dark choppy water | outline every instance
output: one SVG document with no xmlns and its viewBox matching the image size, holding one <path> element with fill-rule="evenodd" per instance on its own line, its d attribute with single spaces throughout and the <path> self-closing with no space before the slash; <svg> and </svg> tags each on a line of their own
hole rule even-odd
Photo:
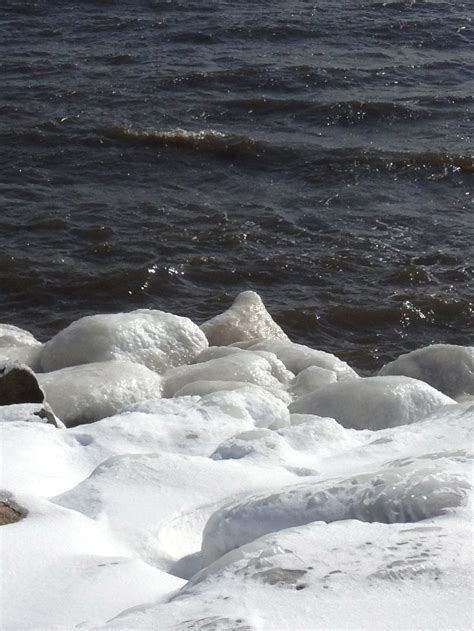
<svg viewBox="0 0 474 631">
<path fill-rule="evenodd" d="M 189 316 L 200 321 L 223 310 L 240 290 L 258 290 L 275 318 L 295 340 L 338 353 L 358 368 L 371 369 L 401 352 L 436 341 L 472 344 L 473 163 L 471 138 L 474 85 L 472 5 L 467 0 L 386 2 L 367 0 L 298 1 L 2 0 L 0 6 L 0 280 L 1 320 L 30 329 L 43 340 L 80 315 L 150 306 Z"/>
</svg>

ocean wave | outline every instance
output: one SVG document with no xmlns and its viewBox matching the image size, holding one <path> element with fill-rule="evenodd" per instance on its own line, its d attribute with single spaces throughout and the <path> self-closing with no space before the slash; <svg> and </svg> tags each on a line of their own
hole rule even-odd
<svg viewBox="0 0 474 631">
<path fill-rule="evenodd" d="M 121 140 L 168 148 L 179 148 L 236 155 L 243 153 L 255 153 L 264 148 L 262 144 L 249 137 L 237 136 L 211 129 L 207 130 L 191 131 L 179 128 L 173 129 L 154 129 L 136 130 L 129 127 L 117 127 L 104 130 L 104 134 L 108 139 Z"/>
</svg>

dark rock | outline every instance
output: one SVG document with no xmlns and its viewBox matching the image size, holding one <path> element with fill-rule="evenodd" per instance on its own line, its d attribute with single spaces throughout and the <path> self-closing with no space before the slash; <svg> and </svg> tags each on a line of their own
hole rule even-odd
<svg viewBox="0 0 474 631">
<path fill-rule="evenodd" d="M 45 398 L 44 392 L 40 387 L 36 378 L 32 370 L 27 366 L 20 364 L 8 364 L 0 368 L 0 405 L 10 405 L 22 403 L 43 403 Z"/>
<path fill-rule="evenodd" d="M 8 501 L 0 501 L 0 526 L 11 524 L 20 521 L 24 516 L 20 511 L 12 507 Z"/>
</svg>

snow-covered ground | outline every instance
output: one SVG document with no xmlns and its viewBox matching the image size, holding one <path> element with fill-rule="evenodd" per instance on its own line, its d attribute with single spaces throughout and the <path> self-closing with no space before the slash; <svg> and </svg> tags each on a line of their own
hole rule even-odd
<svg viewBox="0 0 474 631">
<path fill-rule="evenodd" d="M 82 318 L 42 346 L 28 332 L 0 324 L 0 363 L 21 362 L 32 367 L 49 405 L 66 427 L 38 415 L 41 403 L 21 403 L 0 407 L 1 454 L 0 509 L 0 629 L 132 629 L 221 631 L 339 629 L 455 630 L 473 628 L 472 456 L 474 417 L 474 348 L 438 344 L 397 359 L 372 377 L 361 378 L 345 362 L 323 351 L 292 343 L 273 321 L 256 294 L 244 292 L 231 309 L 199 327 L 187 319 L 153 310 Z"/>
</svg>

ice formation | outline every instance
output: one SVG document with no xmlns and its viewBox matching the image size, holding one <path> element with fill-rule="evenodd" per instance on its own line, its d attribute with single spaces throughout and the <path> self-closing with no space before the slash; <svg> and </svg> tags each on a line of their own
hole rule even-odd
<svg viewBox="0 0 474 631">
<path fill-rule="evenodd" d="M 385 365 L 380 371 L 379 375 L 403 375 L 421 380 L 449 396 L 455 398 L 465 395 L 474 395 L 474 347 L 466 347 L 454 345 L 435 344 L 401 356 L 396 360 Z"/>
<path fill-rule="evenodd" d="M 127 361 L 106 361 L 79 365 L 61 369 L 53 372 L 38 374 L 38 380 L 46 395 L 46 399 L 56 414 L 68 427 L 96 421 L 120 411 L 130 404 L 147 399 L 156 399 L 161 397 L 162 389 L 162 378 L 151 370 L 140 364 Z"/>
<path fill-rule="evenodd" d="M 428 415 L 438 407 L 455 403 L 455 401 L 421 381 L 406 377 L 369 377 L 351 381 L 331 384 L 299 399 L 290 405 L 290 412 L 295 413 L 307 413 L 333 417 L 345 427 L 377 430 L 398 425 L 410 424 Z"/>
<path fill-rule="evenodd" d="M 259 295 L 252 291 L 245 291 L 238 295 L 231 307 L 223 313 L 218 315 L 201 325 L 201 328 L 207 336 L 210 345 L 221 346 L 257 338 L 277 338 L 287 340 L 288 338 L 281 328 L 276 324 L 267 311 Z"/>
<path fill-rule="evenodd" d="M 16 328 L 3 327 L 7 345 L 0 349 L 0 358 L 39 353 L 42 372 L 35 374 L 47 401 L 0 406 L 0 524 L 2 629 L 136 629 L 242 631 L 313 629 L 471 629 L 474 621 L 468 604 L 472 594 L 472 448 L 474 436 L 474 402 L 469 396 L 469 349 L 445 346 L 425 348 L 387 365 L 382 372 L 415 370 L 417 374 L 361 377 L 339 357 L 284 339 L 252 291 L 209 327 L 211 348 L 198 326 L 186 319 L 155 311 L 85 317 L 42 345 Z M 48 404 L 68 426 L 53 416 Z"/>
<path fill-rule="evenodd" d="M 7 324 L 0 324 L 0 348 L 9 347 L 31 347 L 40 346 L 41 344 L 30 332 L 15 326 Z"/>
<path fill-rule="evenodd" d="M 189 319 L 160 311 L 141 309 L 129 313 L 105 314 L 84 317 L 74 322 L 44 345 L 40 355 L 40 364 L 43 371 L 48 372 L 75 365 L 112 360 L 130 361 L 142 364 L 161 374 L 168 369 L 191 362 L 208 344 L 206 338 L 199 328 Z"/>
</svg>

